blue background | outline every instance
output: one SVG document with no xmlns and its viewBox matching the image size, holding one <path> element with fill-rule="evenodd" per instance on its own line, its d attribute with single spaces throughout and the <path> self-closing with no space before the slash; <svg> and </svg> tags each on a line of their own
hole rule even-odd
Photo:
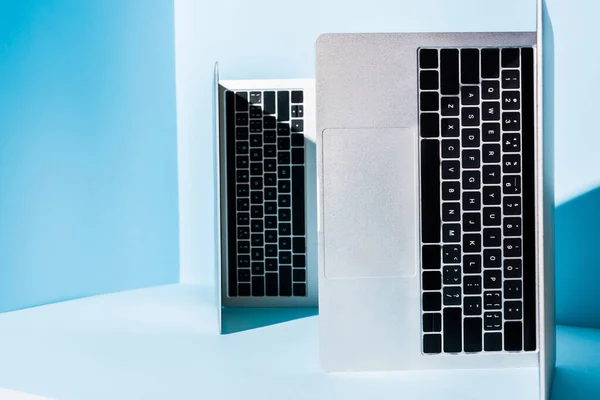
<svg viewBox="0 0 600 400">
<path fill-rule="evenodd" d="M 179 269 L 176 123 L 173 0 L 83 0 L 0 0 L 0 312 L 84 296 L 179 281 Z"/>
</svg>

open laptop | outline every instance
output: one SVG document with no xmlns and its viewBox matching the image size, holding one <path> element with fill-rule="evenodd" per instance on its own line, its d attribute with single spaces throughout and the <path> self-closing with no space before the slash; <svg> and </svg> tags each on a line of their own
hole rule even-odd
<svg viewBox="0 0 600 400">
<path fill-rule="evenodd" d="M 316 174 L 314 80 L 219 80 L 218 65 L 215 65 L 215 93 L 217 197 L 217 288 L 220 330 L 222 331 L 222 308 L 317 307 Z"/>
<path fill-rule="evenodd" d="M 553 205 L 552 140 L 542 129 L 542 59 L 541 4 L 536 32 L 485 33 L 327 34 L 318 38 L 316 57 L 318 174 L 319 184 L 319 309 L 321 361 L 327 371 L 493 368 L 539 368 L 539 398 L 548 398 L 554 360 Z"/>
</svg>

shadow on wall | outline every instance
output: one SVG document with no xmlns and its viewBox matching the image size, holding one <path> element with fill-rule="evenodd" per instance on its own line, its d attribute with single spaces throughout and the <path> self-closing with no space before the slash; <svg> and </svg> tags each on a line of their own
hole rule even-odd
<svg viewBox="0 0 600 400">
<path fill-rule="evenodd" d="M 556 247 L 556 306 L 558 324 L 588 327 L 600 328 L 600 291 L 597 286 L 600 281 L 600 186 L 557 207 L 555 217 Z"/>
</svg>

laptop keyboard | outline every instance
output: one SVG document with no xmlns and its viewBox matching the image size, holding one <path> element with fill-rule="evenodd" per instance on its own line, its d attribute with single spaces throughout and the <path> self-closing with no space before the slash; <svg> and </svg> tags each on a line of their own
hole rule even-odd
<svg viewBox="0 0 600 400">
<path fill-rule="evenodd" d="M 298 90 L 259 91 L 227 91 L 225 95 L 227 179 L 228 237 L 228 293 L 229 297 L 246 296 L 258 297 L 271 296 L 307 296 L 305 202 L 305 163 L 303 90 Z"/>
<path fill-rule="evenodd" d="M 446 353 L 515 352 L 536 350 L 535 194 L 534 147 L 535 121 L 535 76 L 533 48 L 439 48 L 419 49 L 419 73 L 421 218 L 422 349 L 427 354 Z"/>
</svg>

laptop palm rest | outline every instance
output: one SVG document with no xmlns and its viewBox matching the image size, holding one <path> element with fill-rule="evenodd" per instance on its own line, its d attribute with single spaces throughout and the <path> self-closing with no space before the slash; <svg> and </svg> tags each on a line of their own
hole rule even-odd
<svg viewBox="0 0 600 400">
<path fill-rule="evenodd" d="M 324 273 L 327 278 L 410 277 L 415 276 L 417 268 L 415 255 L 418 237 L 416 214 L 418 197 L 416 189 L 416 172 L 415 131 L 409 128 L 361 128 L 357 129 L 327 129 L 323 131 L 323 205 Z"/>
</svg>

